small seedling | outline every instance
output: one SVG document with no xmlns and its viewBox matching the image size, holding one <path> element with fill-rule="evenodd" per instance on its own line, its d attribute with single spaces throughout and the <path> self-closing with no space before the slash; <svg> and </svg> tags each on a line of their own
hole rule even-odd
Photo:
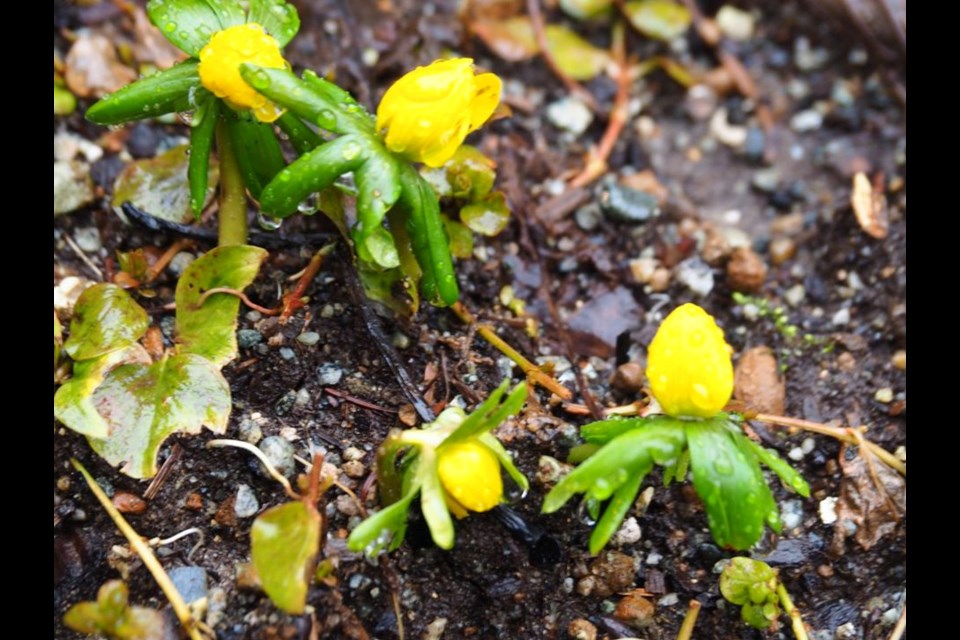
<svg viewBox="0 0 960 640">
<path fill-rule="evenodd" d="M 780 580 L 777 572 L 764 562 L 744 557 L 734 557 L 722 571 L 720 579 L 720 590 L 725 599 L 733 604 L 741 606 L 741 616 L 745 623 L 757 629 L 772 631 L 776 630 L 782 607 L 790 616 L 794 635 L 799 640 L 807 640 L 808 637 L 799 612 L 794 605 Z"/>
<path fill-rule="evenodd" d="M 128 605 L 128 588 L 122 580 L 112 580 L 103 584 L 98 592 L 96 601 L 83 602 L 73 605 L 64 616 L 64 624 L 72 630 L 87 634 L 101 633 L 114 640 L 163 640 L 168 634 L 164 617 L 158 611 L 148 608 Z"/>
<path fill-rule="evenodd" d="M 704 502 L 711 533 L 720 546 L 738 550 L 747 549 L 759 540 L 765 523 L 778 533 L 781 528 L 779 511 L 760 467 L 760 461 L 777 474 L 789 489 L 807 497 L 810 489 L 804 479 L 773 451 L 762 447 L 743 435 L 738 415 L 721 412 L 733 393 L 733 371 L 729 347 L 712 317 L 694 304 L 678 306 L 663 322 L 649 348 L 647 374 L 653 395 L 666 415 L 600 421 L 581 427 L 581 435 L 587 443 L 571 454 L 584 461 L 549 492 L 541 511 L 552 514 L 576 494 L 585 493 L 587 510 L 598 522 L 590 540 L 590 553 L 597 554 L 619 527 L 637 497 L 644 477 L 657 465 L 665 466 L 664 483 L 686 478 L 688 468 L 692 469 L 694 487 Z M 601 516 L 601 503 L 610 500 Z"/>
<path fill-rule="evenodd" d="M 413 501 L 419 494 L 421 508 L 434 542 L 442 549 L 451 549 L 454 543 L 454 530 L 451 513 L 461 519 L 471 512 L 487 511 L 501 503 L 503 491 L 501 465 L 524 493 L 529 487 L 527 479 L 516 467 L 501 443 L 489 432 L 520 410 L 526 399 L 526 383 L 520 383 L 506 395 L 509 379 L 505 381 L 469 416 L 459 407 L 450 407 L 421 429 L 393 430 L 378 450 L 377 467 L 378 486 L 383 509 L 365 520 L 349 535 L 349 549 L 374 555 L 387 545 L 393 551 L 402 543 L 406 532 L 408 512 Z"/>
</svg>

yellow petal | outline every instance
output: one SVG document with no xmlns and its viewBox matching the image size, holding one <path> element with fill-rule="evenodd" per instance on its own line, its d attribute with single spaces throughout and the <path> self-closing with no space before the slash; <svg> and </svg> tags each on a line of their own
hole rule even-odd
<svg viewBox="0 0 960 640">
<path fill-rule="evenodd" d="M 503 490 L 499 461 L 487 447 L 474 440 L 448 445 L 442 449 L 438 462 L 438 473 L 443 487 L 447 494 L 462 507 L 471 511 L 480 512 L 486 511 L 499 504 Z"/>
<path fill-rule="evenodd" d="M 474 77 L 475 93 L 471 107 L 471 119 L 470 132 L 476 130 L 490 118 L 499 103 L 502 87 L 502 83 L 499 77 L 491 73 L 485 73 Z"/>
</svg>

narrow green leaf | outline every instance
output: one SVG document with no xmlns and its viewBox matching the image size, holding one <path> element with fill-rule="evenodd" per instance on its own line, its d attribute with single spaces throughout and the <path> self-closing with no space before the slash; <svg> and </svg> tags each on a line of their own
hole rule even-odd
<svg viewBox="0 0 960 640">
<path fill-rule="evenodd" d="M 351 135 L 344 135 L 324 144 L 305 154 L 278 173 L 269 184 L 264 187 L 260 197 L 261 208 L 275 217 L 286 217 L 296 212 L 299 204 L 312 194 L 319 192 L 332 185 L 337 178 L 345 173 L 356 170 L 367 158 L 363 140 Z"/>
<path fill-rule="evenodd" d="M 432 304 L 440 306 L 453 304 L 459 298 L 459 291 L 453 268 L 449 247 L 449 242 L 444 231 L 437 199 L 430 186 L 409 164 L 404 164 L 401 169 L 401 184 L 402 190 L 400 200 L 406 214 L 405 225 L 409 235 L 414 254 L 423 272 L 421 286 L 424 295 Z"/>
<path fill-rule="evenodd" d="M 264 591 L 278 608 L 291 615 L 301 615 L 304 611 L 309 584 L 319 549 L 321 525 L 321 518 L 318 512 L 300 500 L 273 507 L 256 518 L 251 529 L 251 557 Z"/>
<path fill-rule="evenodd" d="M 625 12 L 632 24 L 642 33 L 652 38 L 668 42 L 682 35 L 691 24 L 692 18 L 690 11 L 685 7 L 672 0 L 639 0 L 626 3 Z"/>
<path fill-rule="evenodd" d="M 114 125 L 130 121 L 155 117 L 175 112 L 187 111 L 195 107 L 196 103 L 191 99 L 190 94 L 194 92 L 194 100 L 199 100 L 201 96 L 208 94 L 201 87 L 197 68 L 199 63 L 195 60 L 188 60 L 170 68 L 140 79 L 101 99 L 86 111 L 86 118 L 92 122 L 102 125 Z"/>
<path fill-rule="evenodd" d="M 365 248 L 377 264 L 384 268 L 391 268 L 399 266 L 399 257 L 393 241 L 386 232 L 382 225 L 386 213 L 396 202 L 400 196 L 399 173 L 399 164 L 396 158 L 378 143 L 368 150 L 366 161 L 354 171 L 355 181 L 358 187 L 357 204 L 358 225 L 355 231 L 354 238 L 359 255 L 361 247 Z M 377 247 L 368 245 L 368 241 L 372 239 L 376 242 L 379 229 L 379 244 L 384 245 L 383 236 L 387 236 L 392 253 L 390 262 L 378 259 L 377 253 L 383 256 L 383 251 L 376 251 Z"/>
<path fill-rule="evenodd" d="M 272 125 L 242 118 L 232 114 L 225 117 L 227 128 L 241 174 L 247 188 L 254 199 L 259 199 L 264 187 L 278 174 L 285 164 L 283 154 L 273 130 Z"/>
<path fill-rule="evenodd" d="M 453 523 L 444 498 L 444 491 L 441 485 L 437 469 L 437 457 L 435 451 L 425 448 L 420 451 L 419 462 L 416 469 L 420 492 L 421 509 L 435 544 L 442 549 L 449 550 L 454 546 L 454 530 Z"/>
<path fill-rule="evenodd" d="M 705 506 L 711 533 L 719 546 L 739 550 L 747 549 L 759 540 L 765 522 L 776 509 L 776 505 L 764 480 L 756 458 L 748 454 L 735 443 L 733 434 L 727 430 L 722 418 L 687 423 L 686 430 L 695 487 Z"/>
<path fill-rule="evenodd" d="M 282 0 L 250 0 L 250 5 L 248 21 L 259 24 L 265 28 L 268 33 L 276 39 L 282 49 L 298 32 L 301 22 L 295 6 Z"/>
<path fill-rule="evenodd" d="M 132 345 L 144 335 L 149 325 L 149 319 L 146 313 L 125 290 L 113 284 L 102 283 L 91 286 L 82 293 L 76 303 L 70 326 L 70 336 L 64 346 L 64 351 L 76 361 L 91 359 Z"/>
<path fill-rule="evenodd" d="M 501 404 L 502 399 L 510 383 L 509 378 L 502 380 L 500 385 L 489 394 L 486 400 L 473 410 L 460 424 L 457 428 L 450 433 L 441 446 L 462 442 L 476 434 L 488 431 L 498 425 L 496 424 L 490 425 L 489 416 L 493 414 Z M 525 384 L 521 383 L 514 391 L 515 392 L 523 385 L 525 399 Z"/>
<path fill-rule="evenodd" d="M 191 131 L 190 152 L 187 172 L 190 191 L 191 205 L 195 216 L 198 220 L 208 198 L 208 178 L 210 153 L 212 146 L 218 114 L 220 101 L 210 94 L 194 115 Z"/>
<path fill-rule="evenodd" d="M 529 481 L 515 465 L 511 456 L 496 437 L 489 433 L 483 433 L 476 437 L 482 443 L 490 449 L 496 456 L 503 467 L 511 478 L 523 492 L 529 491 Z"/>
<path fill-rule="evenodd" d="M 397 548 L 403 541 L 405 534 L 409 509 L 414 497 L 419 493 L 418 485 L 402 499 L 387 506 L 367 518 L 356 527 L 348 538 L 348 548 L 355 552 L 364 552 L 369 556 L 375 556 L 388 542 L 391 550 Z"/>
<path fill-rule="evenodd" d="M 203 152 L 187 154 L 189 147 L 185 143 L 152 158 L 137 160 L 127 165 L 116 179 L 112 204 L 117 208 L 124 202 L 131 202 L 142 210 L 149 211 L 158 217 L 176 223 L 184 223 L 194 218 L 194 209 L 191 202 L 193 185 L 190 181 L 191 161 Z M 209 203 L 219 178 L 219 165 L 208 163 L 207 182 L 201 209 Z M 206 126 L 202 121 L 199 126 Z"/>
<path fill-rule="evenodd" d="M 810 496 L 810 487 L 803 477 L 778 455 L 776 451 L 763 447 L 747 438 L 745 444 L 761 462 L 775 473 L 786 487 L 806 498 Z M 735 426 L 733 428 L 740 428 Z"/>
<path fill-rule="evenodd" d="M 93 393 L 110 371 L 123 364 L 134 363 L 149 365 L 151 360 L 145 349 L 138 344 L 134 343 L 124 348 L 111 351 L 101 356 L 92 359 L 79 361 L 74 364 L 73 376 L 58 389 L 54 397 L 54 417 L 72 430 L 83 435 L 98 438 L 106 438 L 109 434 L 109 425 L 97 411 L 93 401 Z"/>
<path fill-rule="evenodd" d="M 601 550 L 620 527 L 626 515 L 634 503 L 645 475 L 641 474 L 636 474 L 619 487 L 607 505 L 589 540 L 589 548 L 591 555 L 596 555 Z"/>
<path fill-rule="evenodd" d="M 605 444 L 614 438 L 630 430 L 643 427 L 648 422 L 643 418 L 620 418 L 617 417 L 609 419 L 595 422 L 584 425 L 580 427 L 580 436 L 588 443 L 601 445 Z"/>
<path fill-rule="evenodd" d="M 111 465 L 122 465 L 120 471 L 134 478 L 152 477 L 156 472 L 156 460 L 159 449 L 168 436 L 178 432 L 196 434 L 203 426 L 220 435 L 226 431 L 231 405 L 229 386 L 215 365 L 201 356 L 185 353 L 166 358 L 151 365 L 127 364 L 113 369 L 94 393 L 94 406 L 109 426 L 109 436 L 104 439 L 88 438 L 93 449 Z"/>
<path fill-rule="evenodd" d="M 347 118 L 358 133 L 375 134 L 375 121 L 373 116 L 348 92 L 336 84 L 320 76 L 308 69 L 303 72 L 302 76 L 303 80 L 333 103 L 338 104 L 345 113 Z"/>
<path fill-rule="evenodd" d="M 315 125 L 324 130 L 339 134 L 362 133 L 372 133 L 374 128 L 365 114 L 347 112 L 342 107 L 342 103 L 313 83 L 297 78 L 290 70 L 265 68 L 246 63 L 241 66 L 241 75 L 250 86 L 275 103 L 289 110 L 304 120 Z M 344 93 L 342 89 L 336 88 L 339 92 Z"/>
<path fill-rule="evenodd" d="M 150 0 L 147 5 L 147 12 L 151 21 L 173 45 L 195 58 L 216 31 L 245 22 L 241 5 L 235 0 Z"/>
<path fill-rule="evenodd" d="M 253 282 L 262 263 L 269 254 L 264 249 L 246 245 L 235 245 L 215 248 L 189 265 L 180 278 L 175 294 L 178 353 L 201 355 L 219 367 L 233 359 L 238 354 L 236 336 L 237 317 L 240 299 L 236 296 L 228 293 L 215 293 L 203 300 L 204 293 L 215 288 L 242 290 Z"/>
<path fill-rule="evenodd" d="M 289 111 L 285 111 L 275 123 L 288 137 L 293 147 L 299 155 L 303 155 L 323 143 L 322 139 L 318 134 L 295 115 Z"/>
</svg>

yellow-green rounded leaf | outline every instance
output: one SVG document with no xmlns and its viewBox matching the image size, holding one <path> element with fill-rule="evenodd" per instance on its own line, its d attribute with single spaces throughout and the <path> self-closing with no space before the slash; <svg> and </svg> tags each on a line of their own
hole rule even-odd
<svg viewBox="0 0 960 640">
<path fill-rule="evenodd" d="M 309 584 L 319 547 L 321 520 L 319 513 L 302 502 L 296 501 L 273 507 L 256 518 L 251 529 L 252 561 L 264 590 L 276 606 L 287 613 L 298 615 L 303 613 Z"/>
<path fill-rule="evenodd" d="M 486 236 L 496 236 L 505 228 L 509 221 L 510 211 L 503 193 L 498 191 L 480 200 L 463 207 L 460 212 L 460 217 L 463 223 L 473 231 Z"/>
<path fill-rule="evenodd" d="M 626 13 L 632 24 L 641 32 L 649 37 L 665 41 L 671 41 L 684 33 L 689 27 L 691 23 L 691 14 L 687 8 L 672 0 L 639 0 L 626 3 Z"/>
<path fill-rule="evenodd" d="M 91 286 L 82 293 L 76 303 L 70 326 L 70 336 L 64 345 L 64 351 L 76 361 L 95 358 L 110 352 L 127 347 L 139 340 L 145 333 L 149 324 L 147 313 L 133 299 L 126 291 L 116 285 L 103 283 Z"/>
</svg>

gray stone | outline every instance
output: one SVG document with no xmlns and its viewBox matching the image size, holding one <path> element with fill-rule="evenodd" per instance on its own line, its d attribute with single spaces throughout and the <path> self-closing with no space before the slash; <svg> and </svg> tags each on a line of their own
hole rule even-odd
<svg viewBox="0 0 960 640">
<path fill-rule="evenodd" d="M 547 106 L 546 115 L 549 122 L 558 128 L 568 131 L 576 136 L 582 135 L 590 125 L 593 119 L 593 115 L 589 108 L 579 99 L 572 97 L 566 97 Z"/>
<path fill-rule="evenodd" d="M 177 253 L 171 261 L 168 268 L 173 275 L 180 276 L 186 269 L 196 258 L 196 257 L 192 252 L 182 251 Z"/>
<path fill-rule="evenodd" d="M 249 418 L 243 418 L 238 426 L 238 438 L 255 446 L 263 437 L 261 427 L 253 420 Z"/>
<path fill-rule="evenodd" d="M 813 109 L 809 109 L 797 113 L 790 119 L 790 128 L 797 132 L 806 132 L 816 130 L 822 127 L 823 121 L 823 117 L 821 113 Z"/>
<path fill-rule="evenodd" d="M 246 484 L 239 484 L 237 491 L 234 508 L 237 518 L 246 518 L 251 517 L 257 513 L 260 507 L 259 503 L 255 494 L 251 487 Z"/>
<path fill-rule="evenodd" d="M 318 380 L 321 385 L 330 386 L 338 385 L 344 373 L 342 368 L 335 364 L 331 363 L 327 363 L 318 366 L 317 371 Z"/>
<path fill-rule="evenodd" d="M 168 575 L 171 581 L 185 602 L 189 604 L 207 596 L 207 577 L 206 572 L 203 568 L 195 566 L 182 566 L 168 570 Z"/>
<path fill-rule="evenodd" d="M 237 331 L 237 342 L 239 348 L 250 348 L 262 341 L 263 337 L 261 333 L 254 329 L 242 329 Z"/>
<path fill-rule="evenodd" d="M 89 253 L 96 253 L 101 249 L 102 245 L 101 239 L 99 231 L 96 227 L 83 227 L 75 230 L 73 234 L 73 238 L 82 251 Z"/>
<path fill-rule="evenodd" d="M 304 332 L 297 336 L 297 340 L 302 344 L 308 346 L 312 346 L 317 344 L 320 339 L 320 335 L 316 332 Z"/>
<path fill-rule="evenodd" d="M 703 297 L 707 296 L 712 290 L 714 286 L 714 275 L 712 270 L 709 265 L 698 256 L 694 256 L 683 261 L 677 265 L 674 271 L 674 276 L 676 280 L 685 286 L 696 295 Z"/>
<path fill-rule="evenodd" d="M 267 436 L 259 445 L 260 450 L 276 469 L 282 474 L 287 477 L 292 477 L 296 470 L 296 465 L 294 457 L 295 453 L 293 445 L 285 439 L 279 436 Z"/>
<path fill-rule="evenodd" d="M 89 173 L 89 168 L 87 164 L 75 161 L 68 162 L 54 162 L 54 216 L 76 210 L 93 201 L 94 197 L 93 186 Z"/>
</svg>

